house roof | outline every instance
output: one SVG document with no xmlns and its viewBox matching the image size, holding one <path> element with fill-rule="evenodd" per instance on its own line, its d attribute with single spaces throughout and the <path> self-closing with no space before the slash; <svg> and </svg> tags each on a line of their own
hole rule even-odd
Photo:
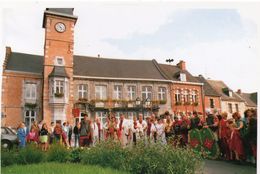
<svg viewBox="0 0 260 174">
<path fill-rule="evenodd" d="M 64 66 L 54 66 L 53 70 L 52 71 L 49 75 L 49 77 L 69 77 L 66 71 Z"/>
<path fill-rule="evenodd" d="M 6 66 L 6 70 L 17 71 L 33 73 L 42 73 L 43 71 L 43 56 L 28 54 L 13 52 L 12 52 L 8 58 L 7 64 Z"/>
<path fill-rule="evenodd" d="M 46 11 L 50 11 L 60 13 L 69 15 L 73 15 L 74 8 L 46 8 Z"/>
<path fill-rule="evenodd" d="M 257 95 L 256 91 L 255 93 L 239 93 L 241 94 L 237 93 L 243 100 L 245 100 L 247 106 L 253 107 L 257 107 L 257 99 L 256 101 L 257 97 L 254 96 L 258 96 Z"/>
<path fill-rule="evenodd" d="M 181 80 L 177 77 L 181 74 L 179 73 L 184 73 L 186 74 L 186 78 L 187 82 L 201 83 L 199 82 L 201 81 L 199 81 L 186 70 L 181 70 L 178 66 L 172 65 L 163 64 L 159 64 L 159 66 L 160 68 L 170 81 L 171 80 L 175 81 L 179 81 Z"/>
<path fill-rule="evenodd" d="M 137 60 L 115 59 L 101 58 L 85 56 L 74 56 L 74 75 L 82 76 L 95 77 L 125 78 L 145 79 L 158 80 L 167 80 L 167 78 L 160 69 L 158 63 L 154 60 Z M 28 54 L 13 52 L 12 51 L 10 55 L 7 59 L 7 63 L 6 70 L 18 71 L 22 72 L 31 73 L 43 73 L 43 56 Z M 65 69 L 57 66 L 53 70 L 50 76 L 63 76 L 63 77 L 67 76 Z"/>
<path fill-rule="evenodd" d="M 204 92 L 206 96 L 211 96 L 220 97 L 221 95 L 210 85 L 204 77 L 200 75 L 201 76 L 196 77 L 196 79 L 200 81 L 200 82 L 204 84 L 203 87 Z"/>
<path fill-rule="evenodd" d="M 95 57 L 81 56 L 74 56 L 74 75 L 83 76 L 105 77 L 128 78 L 144 79 L 148 79 L 167 80 L 164 76 L 162 72 L 158 69 L 158 65 L 156 61 L 154 60 L 135 60 L 117 59 L 99 58 Z"/>
<path fill-rule="evenodd" d="M 238 94 L 237 94 L 231 90 L 230 89 L 223 81 L 217 80 L 207 80 L 207 81 L 216 92 L 221 95 L 221 98 L 222 100 L 231 101 L 244 102 L 244 100 L 239 97 Z M 232 97 L 228 96 L 224 91 L 223 89 L 229 89 L 232 93 Z"/>
</svg>

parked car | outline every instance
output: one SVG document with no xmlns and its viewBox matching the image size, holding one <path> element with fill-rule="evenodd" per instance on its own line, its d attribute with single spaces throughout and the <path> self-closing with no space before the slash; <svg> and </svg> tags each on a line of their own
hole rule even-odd
<svg viewBox="0 0 260 174">
<path fill-rule="evenodd" d="M 1 148 L 6 149 L 11 149 L 14 145 L 18 145 L 19 141 L 18 142 L 17 134 L 15 130 L 7 127 L 1 127 Z"/>
</svg>

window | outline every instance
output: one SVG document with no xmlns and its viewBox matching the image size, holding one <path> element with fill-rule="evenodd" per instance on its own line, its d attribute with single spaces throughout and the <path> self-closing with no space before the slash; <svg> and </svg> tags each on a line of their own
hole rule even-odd
<svg viewBox="0 0 260 174">
<path fill-rule="evenodd" d="M 228 103 L 228 107 L 229 113 L 233 113 L 232 108 L 232 104 L 230 103 Z"/>
<path fill-rule="evenodd" d="M 36 84 L 28 83 L 26 84 L 25 85 L 25 99 L 36 99 Z"/>
<path fill-rule="evenodd" d="M 189 98 L 188 91 L 186 90 L 184 90 L 183 95 L 184 99 L 184 103 L 187 102 L 189 102 Z"/>
<path fill-rule="evenodd" d="M 151 101 L 152 97 L 152 87 L 150 86 L 143 86 L 142 89 L 142 100 L 146 100 L 148 97 Z"/>
<path fill-rule="evenodd" d="M 24 114 L 24 119 L 26 127 L 30 128 L 32 124 L 36 119 L 36 111 L 32 110 L 26 110 Z"/>
<path fill-rule="evenodd" d="M 96 99 L 105 100 L 107 99 L 107 87 L 103 85 L 99 85 L 95 86 L 95 97 Z"/>
<path fill-rule="evenodd" d="M 114 88 L 113 95 L 113 99 L 117 99 L 116 100 L 122 99 L 122 86 L 120 85 L 115 85 Z"/>
<path fill-rule="evenodd" d="M 100 119 L 100 122 L 104 125 L 106 122 L 107 117 L 105 113 L 106 112 L 96 112 L 96 116 Z"/>
<path fill-rule="evenodd" d="M 87 99 L 87 85 L 83 84 L 79 84 L 81 85 L 78 85 L 78 95 L 81 100 L 82 98 Z"/>
<path fill-rule="evenodd" d="M 182 73 L 180 73 L 180 81 L 186 81 L 186 74 Z"/>
<path fill-rule="evenodd" d="M 197 94 L 196 91 L 192 91 L 191 94 L 192 101 L 193 103 L 198 102 L 197 98 Z"/>
<path fill-rule="evenodd" d="M 55 88 L 54 89 L 54 93 L 63 94 L 64 92 L 64 81 L 60 80 L 55 80 L 54 84 Z"/>
<path fill-rule="evenodd" d="M 214 103 L 214 99 L 210 99 L 210 108 L 214 108 L 215 107 Z"/>
<path fill-rule="evenodd" d="M 166 101 L 166 88 L 164 87 L 159 87 L 158 92 L 158 99 L 162 101 L 162 100 Z"/>
<path fill-rule="evenodd" d="M 134 86 L 128 86 L 128 99 L 131 100 L 135 100 L 136 98 L 136 87 Z"/>
<path fill-rule="evenodd" d="M 181 102 L 181 95 L 180 90 L 176 90 L 175 95 L 175 102 Z"/>
<path fill-rule="evenodd" d="M 56 60 L 55 65 L 58 66 L 64 66 L 64 61 L 62 57 L 56 57 Z"/>
<path fill-rule="evenodd" d="M 239 109 L 238 104 L 235 104 L 236 110 L 236 112 L 239 112 Z"/>
<path fill-rule="evenodd" d="M 229 91 L 229 97 L 232 97 L 232 91 Z"/>
<path fill-rule="evenodd" d="M 133 117 L 138 115 L 137 114 L 136 112 L 129 112 L 127 113 L 128 115 L 128 119 L 131 121 L 129 122 L 133 121 Z"/>
</svg>

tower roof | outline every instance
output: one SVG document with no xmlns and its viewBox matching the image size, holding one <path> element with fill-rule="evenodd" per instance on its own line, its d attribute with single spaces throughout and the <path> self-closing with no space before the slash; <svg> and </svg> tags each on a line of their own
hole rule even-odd
<svg viewBox="0 0 260 174">
<path fill-rule="evenodd" d="M 74 8 L 46 8 L 45 12 L 44 10 L 43 24 L 43 28 L 45 28 L 46 19 L 46 15 L 52 15 L 66 18 L 75 19 L 75 23 L 76 22 L 78 17 L 73 14 Z"/>
</svg>

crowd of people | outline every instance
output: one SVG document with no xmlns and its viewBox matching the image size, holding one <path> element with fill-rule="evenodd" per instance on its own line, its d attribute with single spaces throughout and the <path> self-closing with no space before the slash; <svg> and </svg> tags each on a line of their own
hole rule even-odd
<svg viewBox="0 0 260 174">
<path fill-rule="evenodd" d="M 233 113 L 232 118 L 228 118 L 227 113 L 218 114 L 217 112 L 206 111 L 206 116 L 201 115 L 195 111 L 187 115 L 180 113 L 171 115 L 168 111 L 163 115 L 157 118 L 153 113 L 144 120 L 143 114 L 140 114 L 131 120 L 127 118 L 126 119 L 124 114 L 120 114 L 120 118 L 118 120 L 113 113 L 109 114 L 105 123 L 101 123 L 98 117 L 91 118 L 86 114 L 84 115 L 84 119 L 76 122 L 73 127 L 68 121 L 61 124 L 61 122 L 51 123 L 49 128 L 44 122 L 37 123 L 36 120 L 29 129 L 25 127 L 24 122 L 19 125 L 17 134 L 20 142 L 19 147 L 25 147 L 26 143 L 33 143 L 39 145 L 43 151 L 47 151 L 50 145 L 54 143 L 59 143 L 63 144 L 67 147 L 86 147 L 95 146 L 98 142 L 110 140 L 120 142 L 123 147 L 130 146 L 135 146 L 138 141 L 143 141 L 146 143 L 154 143 L 169 144 L 182 147 L 189 146 L 190 142 L 189 133 L 192 129 L 200 130 L 208 127 L 212 132 L 214 136 L 214 141 L 217 142 L 220 150 L 220 157 L 224 160 L 228 160 L 245 161 L 254 163 L 256 162 L 257 132 L 257 112 L 253 109 L 249 109 L 245 111 L 243 119 L 238 112 Z"/>
</svg>

